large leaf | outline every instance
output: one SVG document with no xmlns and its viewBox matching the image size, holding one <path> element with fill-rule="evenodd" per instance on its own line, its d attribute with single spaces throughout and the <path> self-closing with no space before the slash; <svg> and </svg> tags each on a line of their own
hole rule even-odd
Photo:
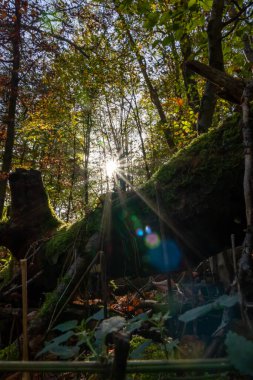
<svg viewBox="0 0 253 380">
<path fill-rule="evenodd" d="M 201 0 L 201 4 L 203 8 L 204 11 L 210 11 L 212 7 L 213 1 L 214 0 Z"/>
<path fill-rule="evenodd" d="M 233 294 L 235 295 L 223 295 L 218 298 L 215 302 L 221 306 L 224 307 L 228 307 L 228 308 L 232 307 L 239 302 L 239 298 L 238 294 Z"/>
<path fill-rule="evenodd" d="M 208 313 L 212 310 L 217 308 L 218 307 L 225 308 L 225 307 L 229 308 L 235 305 L 239 300 L 238 294 L 234 294 L 236 295 L 223 295 L 216 299 L 216 301 L 207 304 L 202 306 L 197 307 L 187 311 L 178 317 L 179 320 L 185 323 L 192 321 L 198 318 L 203 316 Z"/>
<path fill-rule="evenodd" d="M 100 310 L 88 318 L 86 321 L 87 322 L 91 320 L 95 320 L 100 321 L 104 319 L 104 309 L 100 309 Z"/>
<path fill-rule="evenodd" d="M 253 376 L 253 341 L 250 341 L 243 337 L 233 332 L 229 331 L 226 338 L 225 342 L 229 359 L 234 367 L 242 373 Z"/>
<path fill-rule="evenodd" d="M 197 307 L 187 311 L 178 317 L 179 320 L 185 323 L 191 322 L 192 321 L 202 316 L 203 316 L 209 312 L 213 309 L 213 303 L 212 303 Z"/>
<path fill-rule="evenodd" d="M 61 359 L 69 359 L 76 356 L 79 352 L 79 348 L 78 346 L 74 346 L 68 347 L 70 346 L 57 345 L 50 351 L 51 353 L 56 355 Z"/>
<path fill-rule="evenodd" d="M 178 343 L 179 345 L 179 340 L 177 339 L 173 340 L 170 340 L 172 341 L 166 343 L 166 349 L 169 353 L 173 351 L 176 347 L 177 349 Z"/>
<path fill-rule="evenodd" d="M 58 325 L 56 327 L 55 326 L 53 330 L 57 330 L 63 332 L 65 332 L 71 330 L 77 326 L 78 322 L 77 320 L 70 320 L 72 321 L 68 321 Z"/>
<path fill-rule="evenodd" d="M 125 330 L 130 333 L 131 333 L 141 327 L 142 323 L 149 318 L 147 314 L 146 313 L 142 313 L 133 318 L 128 321 L 127 325 Z"/>
<path fill-rule="evenodd" d="M 68 339 L 74 335 L 76 334 L 72 331 L 69 331 L 65 333 L 54 339 L 49 342 L 46 342 L 45 347 L 35 356 L 37 357 L 42 355 L 43 354 L 50 352 L 52 353 L 56 351 L 59 345 L 68 341 Z"/>
<path fill-rule="evenodd" d="M 189 9 L 193 7 L 193 5 L 194 7 L 197 2 L 197 0 L 189 0 L 188 3 L 188 7 Z"/>
</svg>

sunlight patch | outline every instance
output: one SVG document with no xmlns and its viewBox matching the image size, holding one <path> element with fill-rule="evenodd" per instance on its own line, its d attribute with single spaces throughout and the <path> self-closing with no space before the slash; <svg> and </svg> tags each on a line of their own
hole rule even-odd
<svg viewBox="0 0 253 380">
<path fill-rule="evenodd" d="M 108 160 L 105 165 L 106 173 L 109 178 L 111 178 L 116 172 L 118 168 L 118 162 L 112 159 L 110 160 Z"/>
</svg>

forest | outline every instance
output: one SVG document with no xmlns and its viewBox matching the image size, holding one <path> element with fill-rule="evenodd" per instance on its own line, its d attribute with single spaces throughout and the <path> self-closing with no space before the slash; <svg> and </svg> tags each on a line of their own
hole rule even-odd
<svg viewBox="0 0 253 380">
<path fill-rule="evenodd" d="M 109 380 L 194 379 L 253 379 L 253 36 L 253 0 L 0 0 L 0 319 L 0 379 L 47 380 L 52 379 Z"/>
</svg>

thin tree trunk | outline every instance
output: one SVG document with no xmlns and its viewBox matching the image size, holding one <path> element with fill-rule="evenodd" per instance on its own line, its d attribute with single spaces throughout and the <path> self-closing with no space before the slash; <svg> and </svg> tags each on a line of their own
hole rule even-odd
<svg viewBox="0 0 253 380">
<path fill-rule="evenodd" d="M 162 129 L 167 143 L 170 148 L 174 148 L 175 145 L 172 133 L 168 128 L 167 123 L 167 118 L 161 103 L 158 93 L 156 89 L 153 85 L 148 73 L 145 59 L 140 53 L 136 43 L 133 37 L 126 21 L 124 17 L 116 6 L 116 10 L 123 24 L 129 41 L 138 63 L 142 74 L 146 84 L 147 85 L 151 100 L 155 107 L 158 113 L 161 124 L 166 127 Z"/>
<path fill-rule="evenodd" d="M 13 51 L 13 63 L 11 76 L 10 89 L 10 93 L 8 109 L 7 122 L 7 135 L 6 139 L 2 165 L 2 174 L 0 178 L 0 220 L 3 214 L 3 213 L 7 184 L 7 179 L 9 172 L 11 168 L 15 135 L 16 106 L 17 102 L 18 94 L 19 79 L 20 59 L 21 31 L 21 7 L 20 0 L 15 0 L 15 16 L 14 20 L 13 31 L 11 35 L 11 40 Z"/>
<path fill-rule="evenodd" d="M 224 72 L 224 67 L 222 45 L 222 26 L 223 28 L 222 18 L 224 7 L 224 0 L 213 0 L 213 3 L 210 18 L 208 24 L 207 31 L 208 39 L 209 61 L 210 66 Z M 207 81 L 205 88 L 203 96 L 201 100 L 200 108 L 198 117 L 197 128 L 198 132 L 201 133 L 208 131 L 212 124 L 213 116 L 215 111 L 216 103 L 215 85 Z"/>
<path fill-rule="evenodd" d="M 74 130 L 73 149 L 73 164 L 71 176 L 71 185 L 68 200 L 68 204 L 66 218 L 66 222 L 69 222 L 71 210 L 73 199 L 73 194 L 74 186 L 76 178 L 76 133 Z"/>
<path fill-rule="evenodd" d="M 186 32 L 182 37 L 180 41 L 181 50 L 183 58 L 183 62 L 181 66 L 182 68 L 182 72 L 184 83 L 186 93 L 189 106 L 191 107 L 194 112 L 198 112 L 199 110 L 199 101 L 200 101 L 197 87 L 197 83 L 195 79 L 194 78 L 194 73 L 185 63 L 188 61 L 192 54 L 192 50 L 191 46 L 192 46 L 189 36 Z"/>
<path fill-rule="evenodd" d="M 83 177 L 84 181 L 84 198 L 85 216 L 87 215 L 89 200 L 89 173 L 88 168 L 89 164 L 90 148 L 90 138 L 92 123 L 91 115 L 92 114 L 88 113 L 87 118 L 87 124 L 86 129 L 85 131 L 83 127 L 84 143 L 84 173 Z"/>
<path fill-rule="evenodd" d="M 147 179 L 150 179 L 151 175 L 149 167 L 147 160 L 146 149 L 145 151 L 145 146 L 142 134 L 142 129 L 140 117 L 138 108 L 135 94 L 134 93 L 134 98 L 135 108 L 133 108 L 133 113 L 137 128 L 140 139 L 142 152 L 144 162 L 145 166 L 146 173 L 147 175 Z"/>
</svg>

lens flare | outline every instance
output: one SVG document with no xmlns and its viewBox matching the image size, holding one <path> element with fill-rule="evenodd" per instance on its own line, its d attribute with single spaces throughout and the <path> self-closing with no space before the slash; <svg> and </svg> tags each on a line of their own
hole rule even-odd
<svg viewBox="0 0 253 380">
<path fill-rule="evenodd" d="M 159 247 L 160 243 L 160 239 L 158 235 L 159 234 L 153 233 L 149 234 L 145 237 L 145 243 L 148 248 L 153 249 Z"/>
<path fill-rule="evenodd" d="M 144 232 L 141 228 L 137 228 L 136 231 L 135 230 L 137 236 L 142 237 L 144 236 Z"/>
<path fill-rule="evenodd" d="M 152 230 L 150 226 L 146 226 L 145 229 L 146 234 L 151 234 L 152 232 Z"/>
<path fill-rule="evenodd" d="M 154 269 L 159 272 L 169 272 L 176 271 L 180 270 L 182 263 L 182 256 L 180 248 L 175 241 L 168 239 L 155 246 L 150 246 L 146 252 L 144 260 L 146 264 L 154 270 Z M 151 236 L 152 235 L 147 235 L 146 239 Z"/>
</svg>

